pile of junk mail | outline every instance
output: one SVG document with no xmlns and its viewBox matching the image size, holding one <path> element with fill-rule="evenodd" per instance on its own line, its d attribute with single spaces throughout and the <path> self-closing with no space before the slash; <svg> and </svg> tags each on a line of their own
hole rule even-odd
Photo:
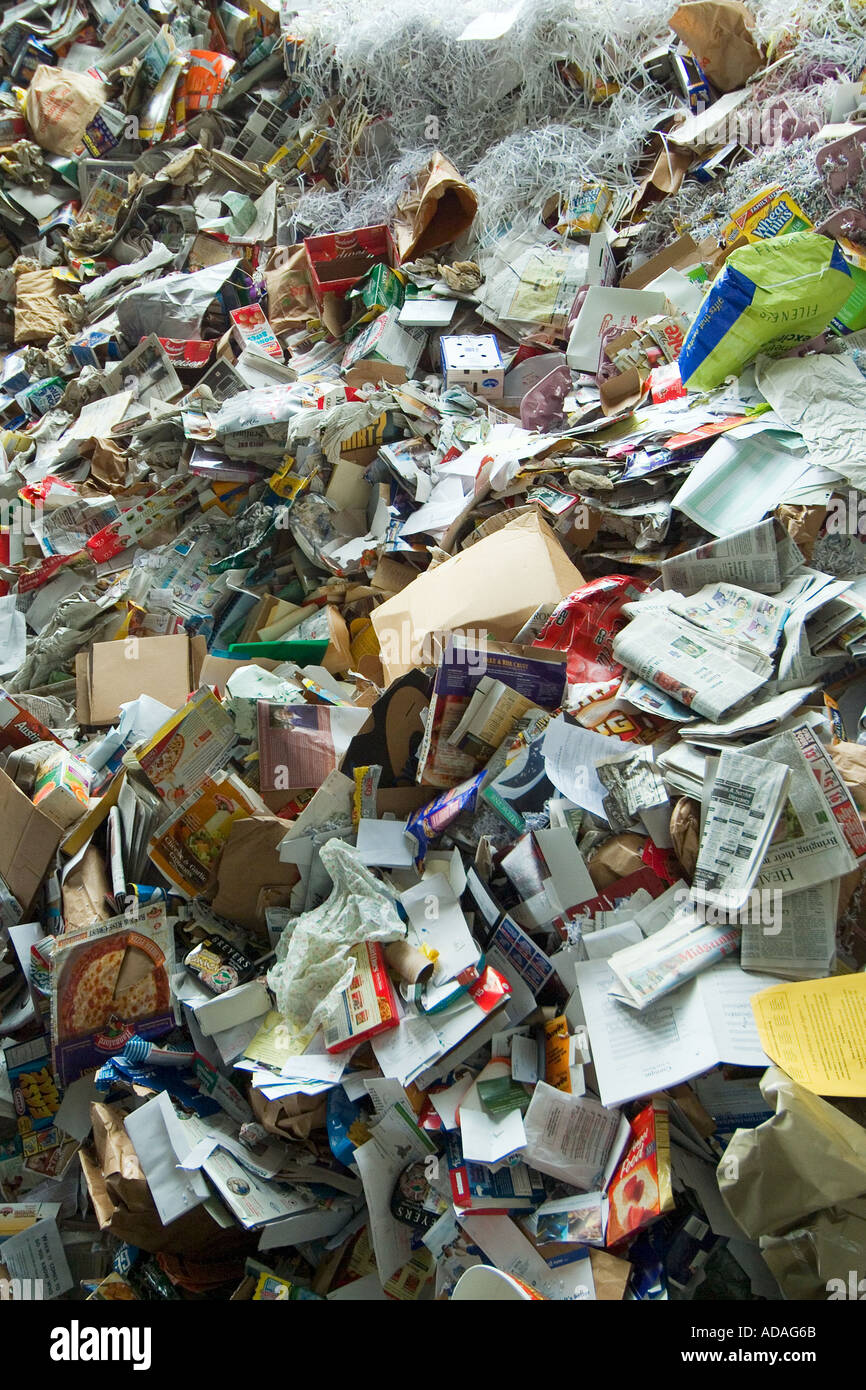
<svg viewBox="0 0 866 1390">
<path fill-rule="evenodd" d="M 862 1261 L 866 1221 L 866 27 L 848 0 L 528 1 L 500 13 L 452 1 L 437 15 L 409 0 L 385 18 L 374 0 L 22 0 L 0 18 L 0 1279 L 36 1278 L 55 1300 L 826 1300 Z"/>
</svg>

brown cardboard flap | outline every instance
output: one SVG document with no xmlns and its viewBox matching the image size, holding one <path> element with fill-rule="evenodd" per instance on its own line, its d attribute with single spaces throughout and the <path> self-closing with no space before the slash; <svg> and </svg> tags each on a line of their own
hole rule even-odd
<svg viewBox="0 0 866 1390">
<path fill-rule="evenodd" d="M 372 620 L 379 641 L 383 668 L 389 681 L 420 665 L 429 664 L 436 636 L 455 631 L 489 632 L 496 638 L 509 642 L 541 603 L 557 602 L 584 583 L 582 576 L 569 559 L 550 527 L 533 512 L 519 517 L 496 532 L 431 569 L 373 611 Z"/>
<path fill-rule="evenodd" d="M 175 635 L 125 639 L 94 643 L 82 662 L 80 653 L 76 661 L 76 684 L 79 722 L 86 725 L 101 726 L 114 723 L 120 714 L 120 705 L 146 694 L 175 710 L 183 706 L 191 692 L 197 688 L 201 669 L 207 654 L 204 638 Z"/>
<path fill-rule="evenodd" d="M 5 773 L 0 770 L 0 874 L 11 892 L 18 900 L 24 912 L 28 911 L 54 858 L 63 835 L 63 829 L 36 807 Z"/>
</svg>

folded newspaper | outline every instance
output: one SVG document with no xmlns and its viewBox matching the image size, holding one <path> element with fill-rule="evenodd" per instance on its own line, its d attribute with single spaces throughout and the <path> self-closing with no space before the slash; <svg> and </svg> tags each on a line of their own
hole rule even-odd
<svg viewBox="0 0 866 1390">
<path fill-rule="evenodd" d="M 687 902 L 680 907 L 669 924 L 645 940 L 616 952 L 608 958 L 617 981 L 610 992 L 615 999 L 641 1010 L 736 950 L 740 939 L 740 927 L 735 923 L 725 922 L 719 925 L 707 925 L 697 907 Z"/>
<path fill-rule="evenodd" d="M 742 907 L 757 877 L 784 805 L 792 774 L 787 766 L 735 750 L 725 749 L 714 764 L 709 760 L 707 788 L 704 803 L 704 820 L 693 884 L 696 900 L 735 911 Z"/>
<path fill-rule="evenodd" d="M 658 611 L 648 604 L 646 615 L 640 614 L 641 605 L 637 605 L 638 611 L 629 625 L 616 636 L 613 643 L 614 657 L 638 676 L 695 713 L 716 721 L 753 695 L 763 686 L 772 669 L 771 662 L 756 649 L 754 655 L 758 659 L 750 668 L 731 657 L 728 643 L 666 610 Z M 736 649 L 737 657 L 745 657 L 745 648 L 741 646 Z"/>
</svg>

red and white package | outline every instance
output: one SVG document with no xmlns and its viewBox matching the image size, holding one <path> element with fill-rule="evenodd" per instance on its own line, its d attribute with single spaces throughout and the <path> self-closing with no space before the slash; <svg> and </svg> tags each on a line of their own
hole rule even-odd
<svg viewBox="0 0 866 1390">
<path fill-rule="evenodd" d="M 354 948 L 356 970 L 348 987 L 341 995 L 339 1004 L 323 1028 L 326 1051 L 333 1053 L 343 1051 L 398 1025 L 399 1019 L 396 1001 L 386 966 L 384 951 L 379 942 L 365 941 Z"/>
<path fill-rule="evenodd" d="M 622 673 L 623 667 L 614 660 L 612 650 L 613 639 L 628 619 L 621 610 L 626 603 L 637 601 L 648 587 L 643 581 L 620 575 L 612 575 L 592 581 L 571 593 L 558 605 L 532 645 L 567 652 L 567 679 L 569 684 L 580 684 L 605 680 Z"/>
</svg>

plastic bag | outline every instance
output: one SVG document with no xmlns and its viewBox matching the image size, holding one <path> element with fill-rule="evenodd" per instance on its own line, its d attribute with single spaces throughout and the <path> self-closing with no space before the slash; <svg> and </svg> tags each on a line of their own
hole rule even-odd
<svg viewBox="0 0 866 1390">
<path fill-rule="evenodd" d="M 851 294 L 852 284 L 849 270 L 839 247 L 832 240 L 807 230 L 767 239 L 732 252 L 710 290 L 687 335 L 678 361 L 683 382 L 692 390 L 712 390 L 730 376 L 738 375 L 762 352 L 778 357 L 822 333 Z"/>
<path fill-rule="evenodd" d="M 639 599 L 647 587 L 643 581 L 619 575 L 612 575 L 588 583 L 567 596 L 556 608 L 532 645 L 568 652 L 567 677 L 569 684 L 596 682 L 620 675 L 623 669 L 613 658 L 612 649 L 613 638 L 627 620 L 622 610 L 624 604 Z"/>
</svg>

